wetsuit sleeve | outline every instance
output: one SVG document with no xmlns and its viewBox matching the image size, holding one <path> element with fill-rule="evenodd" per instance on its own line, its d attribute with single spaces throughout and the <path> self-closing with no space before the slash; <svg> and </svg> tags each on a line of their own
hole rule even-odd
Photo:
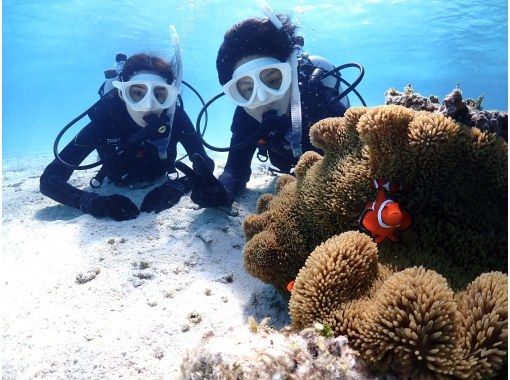
<svg viewBox="0 0 510 380">
<path fill-rule="evenodd" d="M 242 148 L 229 151 L 226 165 L 224 171 L 218 178 L 227 191 L 230 205 L 237 193 L 244 189 L 251 176 L 251 161 L 257 147 L 257 140 Z M 231 147 L 239 144 L 246 143 L 249 135 L 253 133 L 259 124 L 256 120 L 252 118 L 243 111 L 238 108 L 235 113 L 231 129 L 233 133 L 230 143 Z"/>
<path fill-rule="evenodd" d="M 192 123 L 188 116 L 182 108 L 177 107 L 174 123 L 178 129 L 179 136 L 180 136 L 179 140 L 191 160 L 196 153 L 200 154 L 204 159 L 209 169 L 212 171 L 214 170 L 214 162 L 206 153 L 200 137 L 194 128 Z M 182 187 L 185 193 L 191 191 L 191 184 L 188 178 L 185 176 L 176 180 Z"/>
<path fill-rule="evenodd" d="M 71 176 L 74 170 L 64 165 L 56 159 L 47 166 L 40 178 L 40 190 L 42 194 L 58 202 L 71 207 L 80 208 L 80 198 L 87 193 L 72 186 L 67 182 Z M 93 126 L 90 122 L 62 151 L 59 156 L 68 164 L 78 165 L 95 149 L 93 145 L 89 144 L 79 144 L 78 137 L 92 133 Z"/>
</svg>

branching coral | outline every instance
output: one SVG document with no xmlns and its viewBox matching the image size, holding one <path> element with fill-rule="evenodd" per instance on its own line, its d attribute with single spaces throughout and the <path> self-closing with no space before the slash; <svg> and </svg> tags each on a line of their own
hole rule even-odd
<svg viewBox="0 0 510 380">
<path fill-rule="evenodd" d="M 290 308 L 294 328 L 300 329 L 317 321 L 330 325 L 336 335 L 346 334 L 367 361 L 379 368 L 395 368 L 410 376 L 451 376 L 464 377 L 489 376 L 497 370 L 506 354 L 507 300 L 506 282 L 507 252 L 507 143 L 498 136 L 459 124 L 441 114 L 392 105 L 372 108 L 350 108 L 343 118 L 323 119 L 310 129 L 312 144 L 324 150 L 324 156 L 309 152 L 303 155 L 296 168 L 296 179 L 284 175 L 277 184 L 277 194 L 259 200 L 258 214 L 246 218 L 244 225 L 247 241 L 244 258 L 247 271 L 288 295 L 286 284 L 295 279 Z M 412 227 L 397 232 L 398 243 L 384 241 L 377 246 L 369 236 L 355 231 L 364 206 L 374 200 L 373 180 L 382 178 L 401 185 L 402 190 L 389 195 L 411 213 Z"/>
</svg>

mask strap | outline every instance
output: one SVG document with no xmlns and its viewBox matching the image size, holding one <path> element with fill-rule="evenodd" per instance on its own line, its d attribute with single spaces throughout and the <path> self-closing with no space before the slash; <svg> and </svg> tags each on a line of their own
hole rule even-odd
<svg viewBox="0 0 510 380">
<path fill-rule="evenodd" d="M 297 158 L 302 155 L 301 138 L 302 140 L 302 125 L 301 102 L 299 89 L 298 70 L 298 57 L 301 53 L 301 46 L 296 44 L 290 59 L 290 62 L 292 70 L 291 93 L 291 113 L 292 129 L 286 136 L 291 146 L 292 152 L 294 157 Z M 283 30 L 283 25 L 265 0 L 258 0 L 259 6 L 266 16 L 278 31 Z"/>
<path fill-rule="evenodd" d="M 302 137 L 302 119 L 301 100 L 299 88 L 298 71 L 298 57 L 301 53 L 301 47 L 297 44 L 290 60 L 292 72 L 291 91 L 291 114 L 292 130 L 285 136 L 290 143 L 293 155 L 296 158 L 300 157 L 302 153 L 301 141 Z"/>
</svg>

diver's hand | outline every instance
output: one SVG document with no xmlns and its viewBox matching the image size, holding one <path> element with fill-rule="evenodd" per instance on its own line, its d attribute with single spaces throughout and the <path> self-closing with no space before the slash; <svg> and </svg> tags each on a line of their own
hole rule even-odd
<svg viewBox="0 0 510 380">
<path fill-rule="evenodd" d="M 146 115 L 143 119 L 147 122 L 147 126 L 145 129 L 147 134 L 147 138 L 154 140 L 158 140 L 167 137 L 171 131 L 171 128 L 167 124 L 169 120 L 169 117 L 165 111 L 161 115 L 151 114 Z"/>
<path fill-rule="evenodd" d="M 122 221 L 136 218 L 140 213 L 140 211 L 136 205 L 128 198 L 119 194 L 115 194 L 108 196 L 101 196 L 95 193 L 85 193 L 80 199 L 80 209 L 85 212 L 96 217 L 110 217 L 117 221 Z"/>
<path fill-rule="evenodd" d="M 164 112 L 159 115 L 152 113 L 148 114 L 142 118 L 144 119 L 144 120 L 147 124 L 147 126 L 152 127 L 160 127 L 161 125 L 165 125 L 169 120 L 169 116 Z"/>
<path fill-rule="evenodd" d="M 180 199 L 185 193 L 183 186 L 176 181 L 168 180 L 163 184 L 155 188 L 148 193 L 145 197 L 140 208 L 140 211 L 149 213 L 153 211 L 158 213 L 173 206 L 178 203 Z"/>
<path fill-rule="evenodd" d="M 193 169 L 181 162 L 176 162 L 175 167 L 185 174 L 190 180 L 192 188 L 191 196 L 190 197 L 192 201 L 201 207 L 213 207 L 228 206 L 228 195 L 226 190 L 222 183 L 215 177 L 212 172 L 207 166 L 203 157 L 199 154 L 195 154 L 193 157 Z"/>
</svg>

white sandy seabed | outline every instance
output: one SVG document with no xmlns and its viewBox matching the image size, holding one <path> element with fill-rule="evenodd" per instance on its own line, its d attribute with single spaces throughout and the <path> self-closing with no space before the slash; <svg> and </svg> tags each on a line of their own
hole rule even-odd
<svg viewBox="0 0 510 380">
<path fill-rule="evenodd" d="M 125 378 L 134 379 L 174 379 L 179 373 L 179 367 L 186 350 L 197 345 L 205 332 L 212 331 L 222 333 L 230 327 L 244 325 L 251 314 L 258 320 L 269 315 L 274 326 L 281 327 L 289 322 L 286 306 L 271 288 L 244 272 L 242 253 L 244 242 L 242 223 L 244 217 L 255 211 L 257 197 L 266 192 L 273 192 L 275 179 L 263 165 L 253 161 L 253 174 L 247 189 L 238 199 L 231 210 L 213 209 L 198 209 L 186 195 L 175 207 L 157 214 L 142 213 L 137 219 L 123 222 L 96 218 L 57 203 L 39 193 L 39 177 L 52 156 L 31 156 L 21 160 L 3 160 L 2 293 L 2 379 L 30 379 L 34 378 L 75 379 Z M 149 189 L 135 190 L 117 188 L 105 183 L 98 193 L 105 194 L 117 193 L 129 196 L 138 206 Z M 87 188 L 95 170 L 74 172 L 71 183 L 80 188 Z M 221 173 L 226 159 L 226 154 L 214 155 L 216 166 L 215 174 Z"/>
</svg>

